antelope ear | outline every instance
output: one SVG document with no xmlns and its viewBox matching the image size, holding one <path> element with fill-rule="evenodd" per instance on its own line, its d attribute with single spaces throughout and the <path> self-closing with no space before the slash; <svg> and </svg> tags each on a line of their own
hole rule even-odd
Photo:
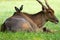
<svg viewBox="0 0 60 40">
<path fill-rule="evenodd" d="M 15 5 L 15 8 L 16 12 L 20 12 L 20 11 Z"/>
<path fill-rule="evenodd" d="M 23 5 L 21 5 L 20 10 L 21 12 L 23 8 Z"/>
</svg>

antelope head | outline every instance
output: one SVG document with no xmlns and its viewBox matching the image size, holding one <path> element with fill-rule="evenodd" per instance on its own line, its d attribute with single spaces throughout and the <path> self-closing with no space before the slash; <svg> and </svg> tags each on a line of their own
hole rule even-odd
<svg viewBox="0 0 60 40">
<path fill-rule="evenodd" d="M 54 15 L 54 10 L 48 5 L 47 1 L 45 0 L 45 4 L 46 4 L 46 6 L 45 5 L 43 5 L 43 3 L 41 1 L 37 0 L 39 2 L 39 4 L 41 4 L 42 5 L 42 11 L 45 14 L 45 16 L 48 21 L 50 21 L 56 24 L 59 22 L 55 15 Z M 46 7 L 47 6 L 47 7 Z"/>
</svg>

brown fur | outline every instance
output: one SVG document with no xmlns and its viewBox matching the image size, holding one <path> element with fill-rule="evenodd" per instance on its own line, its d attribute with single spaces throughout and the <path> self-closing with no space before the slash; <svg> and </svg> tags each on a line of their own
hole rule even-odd
<svg viewBox="0 0 60 40">
<path fill-rule="evenodd" d="M 15 32 L 20 31 L 37 31 L 38 29 L 37 25 L 30 19 L 27 15 L 23 14 L 24 13 L 20 11 L 24 8 L 22 8 L 24 6 L 21 6 L 21 7 L 19 10 L 16 6 L 15 8 L 16 12 L 14 12 L 13 16 L 12 16 L 7 19 L 6 20 L 2 25 L 1 30 L 2 32 L 3 30 L 3 32 L 7 30 L 7 31 L 11 31 Z M 27 13 L 26 12 L 26 14 L 27 14 Z"/>
<path fill-rule="evenodd" d="M 51 9 L 47 3 L 46 0 L 45 1 L 46 4 L 48 8 L 47 8 L 43 5 L 41 1 L 37 0 L 42 6 L 42 11 L 38 12 L 39 13 L 33 14 L 33 15 L 22 12 L 21 13 L 19 9 L 15 7 L 15 8 L 17 12 L 15 12 L 13 16 L 7 19 L 2 26 L 2 31 L 8 30 L 13 31 L 24 31 L 22 30 L 27 31 L 25 30 L 30 31 L 36 31 L 43 27 L 43 25 L 47 22 L 50 21 L 54 23 L 58 23 L 58 19 L 56 18 L 54 14 L 54 10 Z M 45 30 L 44 29 L 44 27 L 43 30 L 44 31 L 47 31 Z M 20 9 L 21 9 L 21 8 L 20 7 Z M 10 21 L 11 21 L 11 22 L 10 23 Z"/>
<path fill-rule="evenodd" d="M 54 10 L 47 4 L 47 1 L 45 0 L 45 3 L 47 5 L 47 7 L 44 6 L 41 1 L 37 0 L 42 5 L 42 11 L 39 12 L 35 14 L 32 15 L 29 15 L 29 14 L 23 13 L 25 15 L 28 17 L 33 21 L 33 23 L 35 23 L 37 25 L 38 28 L 42 28 L 46 22 L 50 21 L 50 22 L 55 23 L 55 24 L 59 22 L 55 15 L 54 15 Z M 47 8 L 48 7 L 48 8 Z"/>
</svg>

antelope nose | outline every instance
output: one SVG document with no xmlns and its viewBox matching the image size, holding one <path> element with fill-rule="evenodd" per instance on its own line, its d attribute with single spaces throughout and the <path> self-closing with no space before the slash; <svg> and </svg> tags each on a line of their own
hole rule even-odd
<svg viewBox="0 0 60 40">
<path fill-rule="evenodd" d="M 56 25 L 59 21 L 60 20 L 56 20 Z"/>
</svg>

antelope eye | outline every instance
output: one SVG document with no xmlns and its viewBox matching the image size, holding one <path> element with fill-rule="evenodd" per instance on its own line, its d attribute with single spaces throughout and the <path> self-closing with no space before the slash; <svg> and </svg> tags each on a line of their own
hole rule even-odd
<svg viewBox="0 0 60 40">
<path fill-rule="evenodd" d="M 48 14 L 51 15 L 51 13 Z"/>
<path fill-rule="evenodd" d="M 47 13 L 52 13 L 50 11 Z"/>
</svg>

